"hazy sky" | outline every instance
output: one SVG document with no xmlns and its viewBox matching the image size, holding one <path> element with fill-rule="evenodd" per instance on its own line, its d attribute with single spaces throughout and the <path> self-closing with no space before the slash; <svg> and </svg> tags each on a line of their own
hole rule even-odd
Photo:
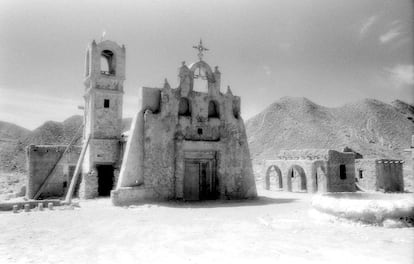
<svg viewBox="0 0 414 264">
<path fill-rule="evenodd" d="M 242 115 L 246 121 L 282 96 L 304 96 L 324 106 L 335 106 L 369 97 L 389 102 L 397 98 L 414 104 L 414 58 L 413 53 L 414 9 L 413 0 L 312 0 L 226 1 L 222 0 L 138 1 L 38 1 L 0 0 L 0 120 L 12 122 L 31 129 L 40 125 L 47 120 L 61 121 L 74 114 L 83 114 L 76 106 L 82 105 L 84 64 L 85 51 L 88 43 L 94 39 L 99 40 L 104 30 L 107 38 L 125 45 L 127 54 L 124 117 L 132 116 L 138 107 L 139 86 L 161 87 L 166 76 L 173 88 L 177 86 L 177 70 L 183 60 L 189 63 L 197 60 L 196 52 L 192 47 L 202 38 L 205 45 L 209 50 L 203 59 L 213 67 L 218 65 L 222 74 L 222 93 L 229 84 L 234 94 L 242 97 Z"/>
</svg>

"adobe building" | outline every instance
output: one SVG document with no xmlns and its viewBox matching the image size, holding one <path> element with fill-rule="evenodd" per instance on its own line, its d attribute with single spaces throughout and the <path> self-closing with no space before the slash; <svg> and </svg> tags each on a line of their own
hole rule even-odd
<svg viewBox="0 0 414 264">
<path fill-rule="evenodd" d="M 362 190 L 369 191 L 396 192 L 404 192 L 403 165 L 404 161 L 400 160 L 390 159 L 355 159 L 356 179 L 357 186 Z"/>
<path fill-rule="evenodd" d="M 94 41 L 89 45 L 86 54 L 83 133 L 82 139 L 85 156 L 80 158 L 81 146 L 32 146 L 28 148 L 28 198 L 36 198 L 51 195 L 63 195 L 66 191 L 77 162 L 81 164 L 80 179 L 77 189 L 80 198 L 87 199 L 111 194 L 113 203 L 117 205 L 134 203 L 146 200 L 161 200 L 178 199 L 191 200 L 251 198 L 257 195 L 243 119 L 240 115 L 240 97 L 234 96 L 229 87 L 224 95 L 220 90 L 220 82 L 221 74 L 216 66 L 214 72 L 202 58 L 204 49 L 201 42 L 196 48 L 199 52 L 199 61 L 188 66 L 184 62 L 179 71 L 179 87 L 172 89 L 166 80 L 163 88 L 143 88 L 141 106 L 133 121 L 129 133 L 122 134 L 123 83 L 125 79 L 125 48 L 112 41 L 106 40 L 98 43 Z M 196 91 L 199 86 L 206 91 Z M 194 85 L 200 82 L 206 86 Z"/>
<path fill-rule="evenodd" d="M 355 178 L 357 190 L 366 191 L 398 192 L 403 192 L 404 190 L 403 167 L 404 161 L 400 160 L 385 158 L 365 158 L 360 154 L 348 147 L 344 147 L 344 152 L 355 153 Z"/>
<path fill-rule="evenodd" d="M 53 173 L 48 180 L 47 184 L 38 198 L 57 197 L 61 197 L 66 193 L 72 178 L 81 150 L 81 146 L 73 146 L 68 149 L 66 145 L 29 145 L 26 149 L 28 176 L 26 180 L 26 198 L 33 199 L 40 187 L 51 172 Z"/>
<path fill-rule="evenodd" d="M 355 192 L 355 161 L 353 153 L 339 152 L 334 150 L 322 149 L 304 149 L 302 150 L 281 150 L 276 160 L 264 160 L 264 167 L 265 176 L 264 181 L 264 188 L 268 190 L 271 188 L 275 188 L 279 190 L 302 192 Z"/>
<path fill-rule="evenodd" d="M 228 87 L 226 94 L 220 91 L 220 84 L 221 74 L 217 66 L 213 70 L 202 58 L 202 52 L 206 50 L 200 41 L 199 45 L 195 47 L 199 50 L 199 61 L 187 66 L 183 61 L 179 71 L 179 84 L 178 88 L 171 88 L 166 80 L 164 87 L 156 88 L 143 87 L 141 108 L 136 115 L 131 126 L 116 190 L 111 192 L 112 201 L 116 205 L 123 205 L 148 200 L 158 200 L 181 199 L 188 201 L 214 199 L 236 199 L 257 197 L 257 194 L 245 129 L 243 120 L 240 115 L 240 97 L 234 96 Z M 196 91 L 196 85 L 203 82 L 205 91 Z"/>
</svg>

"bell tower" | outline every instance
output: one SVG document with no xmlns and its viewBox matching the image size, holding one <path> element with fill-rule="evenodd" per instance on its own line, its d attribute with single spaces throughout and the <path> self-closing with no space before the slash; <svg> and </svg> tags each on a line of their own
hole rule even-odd
<svg viewBox="0 0 414 264">
<path fill-rule="evenodd" d="M 80 198 L 90 198 L 109 195 L 110 191 L 116 183 L 118 173 L 120 164 L 119 149 L 122 129 L 123 83 L 125 79 L 125 47 L 109 40 L 98 42 L 93 41 L 87 48 L 85 67 L 85 77 L 84 81 L 85 89 L 84 98 L 85 102 L 84 111 L 84 124 L 83 139 L 85 143 L 90 136 L 89 144 L 82 165 L 82 179 L 79 191 Z"/>
</svg>

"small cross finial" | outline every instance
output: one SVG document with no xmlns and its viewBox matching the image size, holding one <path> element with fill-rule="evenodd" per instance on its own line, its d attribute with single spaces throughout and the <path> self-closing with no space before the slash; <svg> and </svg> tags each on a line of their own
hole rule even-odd
<svg viewBox="0 0 414 264">
<path fill-rule="evenodd" d="M 193 46 L 193 48 L 198 50 L 198 56 L 200 61 L 201 61 L 204 54 L 203 55 L 203 51 L 207 51 L 210 49 L 207 49 L 207 48 L 203 46 L 202 41 L 202 39 L 200 39 L 200 41 L 198 45 L 199 46 Z"/>
<path fill-rule="evenodd" d="M 103 41 L 106 34 L 106 30 L 103 30 L 101 37 L 101 43 Z"/>
</svg>

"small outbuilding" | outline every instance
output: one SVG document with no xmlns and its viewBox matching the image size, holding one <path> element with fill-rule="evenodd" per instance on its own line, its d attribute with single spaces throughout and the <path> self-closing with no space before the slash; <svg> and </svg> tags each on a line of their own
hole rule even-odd
<svg viewBox="0 0 414 264">
<path fill-rule="evenodd" d="M 69 147 L 66 145 L 29 145 L 26 149 L 27 166 L 28 170 L 26 185 L 26 198 L 33 199 L 36 195 L 38 198 L 57 197 L 61 197 L 66 193 L 74 173 L 77 161 L 78 161 L 81 150 L 81 146 L 73 146 Z M 41 193 L 38 192 L 42 189 Z"/>
<path fill-rule="evenodd" d="M 264 161 L 264 188 L 268 190 L 274 188 L 285 191 L 312 192 L 351 192 L 355 191 L 355 161 L 353 153 L 342 152 L 326 149 L 304 149 L 302 150 L 281 150 L 276 159 Z"/>
<path fill-rule="evenodd" d="M 356 181 L 357 185 L 361 190 L 372 191 L 395 192 L 404 192 L 403 165 L 404 161 L 400 160 L 392 159 L 355 159 Z"/>
</svg>

